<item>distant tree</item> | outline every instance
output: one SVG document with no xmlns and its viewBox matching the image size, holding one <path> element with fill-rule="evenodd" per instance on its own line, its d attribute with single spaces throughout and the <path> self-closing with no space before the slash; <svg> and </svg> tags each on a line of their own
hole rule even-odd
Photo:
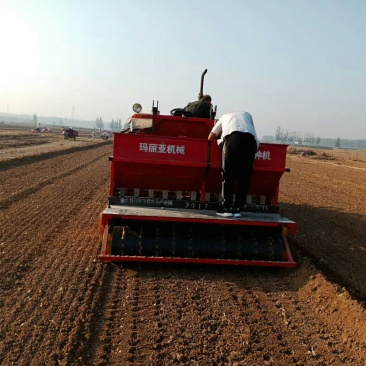
<svg viewBox="0 0 366 366">
<path fill-rule="evenodd" d="M 275 133 L 275 140 L 280 142 L 283 143 L 287 141 L 291 135 L 291 131 L 287 130 L 282 130 L 280 126 L 278 126 Z"/>
<path fill-rule="evenodd" d="M 109 123 L 110 129 L 115 131 L 117 130 L 121 130 L 122 128 L 122 123 L 121 119 L 116 119 L 118 120 L 111 119 L 113 120 Z"/>
<path fill-rule="evenodd" d="M 314 145 L 314 135 L 310 132 L 306 132 L 304 136 L 304 140 L 305 144 L 310 145 Z"/>
<path fill-rule="evenodd" d="M 275 140 L 273 136 L 269 135 L 264 135 L 261 140 L 261 142 L 266 142 L 273 143 Z"/>
<path fill-rule="evenodd" d="M 282 131 L 280 126 L 278 126 L 275 132 L 275 140 L 277 141 L 281 141 L 282 139 Z"/>
<path fill-rule="evenodd" d="M 341 142 L 340 137 L 338 137 L 335 143 L 335 147 L 340 148 L 341 146 Z"/>
<path fill-rule="evenodd" d="M 98 117 L 100 118 L 96 118 L 96 127 L 99 129 L 103 129 L 104 127 L 104 123 L 102 117 Z"/>
<path fill-rule="evenodd" d="M 299 133 L 296 131 L 293 132 L 294 143 L 298 144 L 299 142 Z"/>
<path fill-rule="evenodd" d="M 295 143 L 293 142 L 296 141 L 296 133 L 293 131 L 289 131 L 288 138 L 288 142 L 291 144 Z"/>
<path fill-rule="evenodd" d="M 38 118 L 36 113 L 34 113 L 33 116 L 33 120 L 36 126 L 37 126 L 38 122 Z"/>
<path fill-rule="evenodd" d="M 311 134 L 309 132 L 305 132 L 304 137 L 304 144 L 306 145 L 310 145 L 311 143 Z"/>
<path fill-rule="evenodd" d="M 319 136 L 316 138 L 316 145 L 319 146 L 320 144 L 320 142 L 321 140 Z"/>
<path fill-rule="evenodd" d="M 315 139 L 313 134 L 311 132 L 310 137 L 310 141 L 311 145 L 315 145 L 314 144 Z"/>
</svg>

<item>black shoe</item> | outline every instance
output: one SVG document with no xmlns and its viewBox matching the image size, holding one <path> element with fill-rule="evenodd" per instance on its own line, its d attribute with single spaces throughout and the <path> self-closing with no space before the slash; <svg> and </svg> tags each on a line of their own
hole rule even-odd
<svg viewBox="0 0 366 366">
<path fill-rule="evenodd" d="M 246 206 L 241 206 L 239 209 L 241 213 L 243 213 L 247 212 L 247 210 Z"/>
<path fill-rule="evenodd" d="M 232 212 L 234 217 L 237 218 L 241 217 L 240 208 L 234 207 L 231 209 L 231 213 Z"/>
<path fill-rule="evenodd" d="M 217 215 L 224 217 L 233 217 L 233 213 L 232 210 L 221 206 L 221 208 L 220 206 L 216 212 Z"/>
</svg>

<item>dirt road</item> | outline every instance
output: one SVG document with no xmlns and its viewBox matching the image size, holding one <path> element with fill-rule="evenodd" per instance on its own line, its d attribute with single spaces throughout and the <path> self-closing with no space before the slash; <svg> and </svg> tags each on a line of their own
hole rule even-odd
<svg viewBox="0 0 366 366">
<path fill-rule="evenodd" d="M 98 262 L 97 257 L 100 250 L 100 239 L 97 227 L 98 213 L 105 207 L 108 194 L 109 166 L 108 158 L 112 150 L 112 142 L 98 142 L 76 147 L 70 152 L 45 150 L 42 155 L 0 161 L 1 175 L 0 211 L 2 226 L 0 241 L 0 365 L 6 365 L 223 365 L 341 365 L 364 366 L 366 362 L 366 315 L 361 299 L 365 299 L 365 209 L 359 199 L 364 192 L 365 172 L 340 166 L 326 165 L 298 156 L 289 156 L 288 165 L 292 171 L 283 180 L 281 197 L 286 215 L 299 223 L 299 234 L 296 240 L 298 266 L 295 270 L 216 266 L 144 264 L 119 267 Z M 352 162 L 362 168 L 365 164 Z"/>
</svg>

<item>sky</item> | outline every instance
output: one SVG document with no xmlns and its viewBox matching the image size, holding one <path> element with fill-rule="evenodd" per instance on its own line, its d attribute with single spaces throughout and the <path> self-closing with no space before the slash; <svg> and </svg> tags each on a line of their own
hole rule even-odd
<svg viewBox="0 0 366 366">
<path fill-rule="evenodd" d="M 208 69 L 204 82 L 204 93 L 211 95 L 219 117 L 225 113 L 245 110 L 252 114 L 258 136 L 274 135 L 277 127 L 323 138 L 366 139 L 366 0 L 120 0 L 0 0 L 0 112 L 92 120 L 102 117 L 105 122 L 120 118 L 124 121 L 133 113 L 132 105 L 137 102 L 141 104 L 144 112 L 150 112 L 153 101 L 158 101 L 161 114 L 169 114 L 171 109 L 182 107 L 198 98 L 201 74 Z"/>
</svg>

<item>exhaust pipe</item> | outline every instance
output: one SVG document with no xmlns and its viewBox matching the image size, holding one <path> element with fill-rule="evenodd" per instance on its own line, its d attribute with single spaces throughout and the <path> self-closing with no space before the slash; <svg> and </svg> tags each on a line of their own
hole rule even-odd
<svg viewBox="0 0 366 366">
<path fill-rule="evenodd" d="M 206 68 L 202 74 L 201 78 L 200 91 L 198 97 L 198 101 L 202 99 L 203 95 L 203 91 L 204 77 L 207 72 L 207 70 Z"/>
</svg>

